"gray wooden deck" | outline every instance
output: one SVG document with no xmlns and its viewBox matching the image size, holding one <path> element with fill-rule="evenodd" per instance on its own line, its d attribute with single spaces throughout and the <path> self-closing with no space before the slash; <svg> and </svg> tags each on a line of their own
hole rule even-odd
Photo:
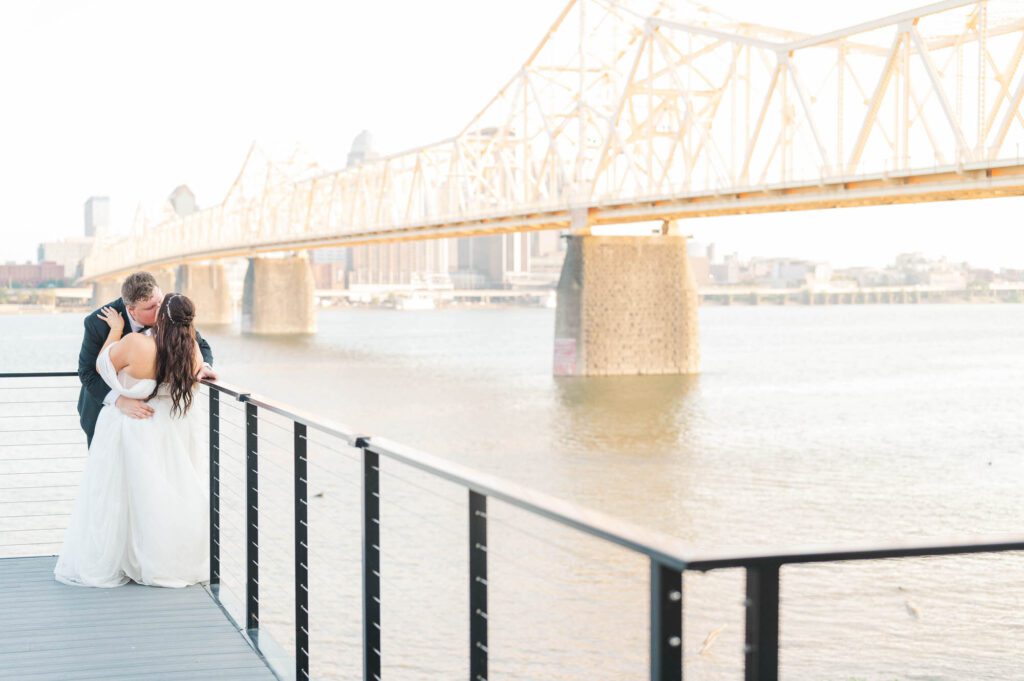
<svg viewBox="0 0 1024 681">
<path fill-rule="evenodd" d="M 71 587 L 56 582 L 52 575 L 56 557 L 0 558 L 0 679 L 37 680 L 107 679 L 246 680 L 274 681 L 274 675 L 202 587 L 167 589 L 130 584 L 112 589 Z"/>
</svg>

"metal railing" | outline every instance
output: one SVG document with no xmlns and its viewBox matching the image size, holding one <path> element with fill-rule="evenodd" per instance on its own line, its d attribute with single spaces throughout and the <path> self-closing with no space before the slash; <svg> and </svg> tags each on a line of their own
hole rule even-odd
<svg viewBox="0 0 1024 681">
<path fill-rule="evenodd" d="M 745 680 L 766 681 L 778 679 L 780 568 L 789 565 L 1024 550 L 1024 536 L 863 548 L 811 548 L 764 553 L 717 554 L 696 550 L 675 539 L 551 497 L 383 438 L 362 436 L 354 430 L 222 382 L 205 382 L 208 387 L 210 506 L 210 590 L 220 601 L 221 569 L 221 467 L 222 405 L 226 399 L 242 405 L 245 419 L 244 534 L 245 541 L 244 614 L 239 626 L 260 650 L 260 415 L 274 414 L 291 421 L 294 572 L 294 678 L 310 679 L 308 444 L 313 430 L 340 439 L 361 452 L 362 482 L 362 676 L 368 681 L 381 679 L 381 460 L 389 460 L 453 483 L 467 490 L 465 516 L 468 524 L 469 678 L 473 681 L 488 679 L 488 590 L 488 500 L 493 499 L 647 557 L 650 565 L 650 680 L 655 681 L 681 681 L 683 674 L 683 573 L 741 567 L 746 573 Z M 0 373 L 0 379 L 71 376 L 75 373 Z"/>
<path fill-rule="evenodd" d="M 62 535 L 69 517 L 79 474 L 87 455 L 86 443 L 75 408 L 79 387 L 76 372 L 26 372 L 22 373 L 0 373 L 0 557 L 55 552 L 59 549 Z"/>
<path fill-rule="evenodd" d="M 470 637 L 468 653 L 470 681 L 486 681 L 488 672 L 488 499 L 494 499 L 646 556 L 650 562 L 650 681 L 682 681 L 682 654 L 683 572 L 743 568 L 746 574 L 745 680 L 772 681 L 779 677 L 779 572 L 786 565 L 1024 550 L 1024 536 L 869 548 L 812 548 L 771 553 L 715 554 L 696 550 L 675 539 L 557 499 L 383 438 L 363 436 L 351 429 L 223 383 L 209 382 L 210 480 L 217 478 L 221 394 L 245 404 L 246 420 L 246 625 L 254 635 L 259 626 L 258 530 L 259 526 L 259 419 L 261 410 L 291 419 L 294 428 L 295 672 L 296 679 L 309 679 L 307 472 L 307 441 L 310 428 L 341 439 L 362 452 L 362 491 L 363 677 L 368 681 L 381 678 L 381 641 L 380 462 L 382 457 L 454 483 L 467 490 L 469 623 Z M 211 492 L 211 585 L 218 581 L 219 545 L 216 539 L 217 495 Z"/>
</svg>

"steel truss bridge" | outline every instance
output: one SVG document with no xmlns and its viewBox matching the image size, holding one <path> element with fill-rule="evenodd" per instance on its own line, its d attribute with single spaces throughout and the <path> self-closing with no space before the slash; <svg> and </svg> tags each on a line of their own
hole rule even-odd
<svg viewBox="0 0 1024 681">
<path fill-rule="evenodd" d="M 761 212 L 1019 195 L 1024 193 L 1024 113 L 1024 3 L 1013 0 L 946 1 L 817 36 L 731 20 L 703 8 L 684 16 L 659 3 L 571 0 L 521 67 L 471 121 L 449 139 L 338 171 L 271 159 L 254 145 L 222 203 L 181 218 L 170 212 L 152 224 L 137 224 L 134 237 L 101 242 L 85 265 L 85 281 L 115 277 L 134 269 L 280 251 L 532 230 L 569 229 L 584 235 L 592 225 Z"/>
</svg>

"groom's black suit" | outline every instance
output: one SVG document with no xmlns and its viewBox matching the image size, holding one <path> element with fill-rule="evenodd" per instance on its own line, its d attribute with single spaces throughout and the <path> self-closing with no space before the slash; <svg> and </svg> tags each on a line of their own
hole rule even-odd
<svg viewBox="0 0 1024 681">
<path fill-rule="evenodd" d="M 111 390 L 96 370 L 96 361 L 100 350 L 108 337 L 110 328 L 99 316 L 99 310 L 95 310 L 84 319 L 84 336 L 79 357 L 78 374 L 82 384 L 78 404 L 81 426 L 87 436 L 87 443 L 91 443 L 99 413 L 104 406 L 103 401 Z M 104 306 L 117 310 L 125 321 L 124 334 L 132 333 L 131 322 L 122 299 L 118 299 Z M 213 356 L 209 345 L 197 331 L 196 336 L 204 361 L 212 366 Z"/>
</svg>

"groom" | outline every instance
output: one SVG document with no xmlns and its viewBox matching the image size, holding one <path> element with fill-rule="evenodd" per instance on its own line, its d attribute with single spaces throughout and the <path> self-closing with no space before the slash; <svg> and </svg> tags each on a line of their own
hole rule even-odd
<svg viewBox="0 0 1024 681">
<path fill-rule="evenodd" d="M 99 310 L 95 310 L 84 319 L 84 336 L 79 357 L 78 374 L 82 384 L 78 404 L 81 426 L 87 437 L 87 441 L 90 445 L 101 408 L 115 406 L 129 417 L 141 419 L 150 418 L 154 412 L 153 408 L 144 401 L 116 395 L 96 372 L 97 357 L 109 333 L 109 326 L 98 316 Z M 164 295 L 154 277 L 149 272 L 136 272 L 127 277 L 121 287 L 121 298 L 105 305 L 118 311 L 125 320 L 125 333 L 144 332 L 154 324 Z M 215 380 L 216 375 L 211 366 L 213 358 L 210 346 L 196 331 L 196 336 L 204 361 L 199 377 Z"/>
</svg>

